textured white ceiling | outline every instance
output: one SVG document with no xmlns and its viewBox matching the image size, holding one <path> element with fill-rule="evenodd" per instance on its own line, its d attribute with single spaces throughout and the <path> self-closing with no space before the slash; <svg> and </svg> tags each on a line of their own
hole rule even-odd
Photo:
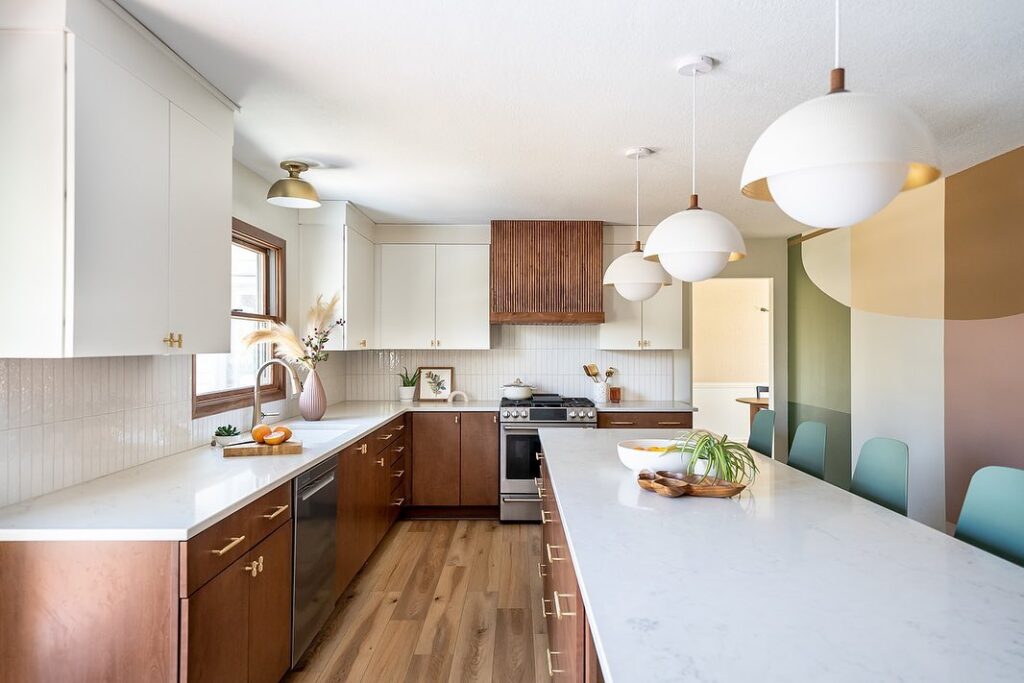
<svg viewBox="0 0 1024 683">
<path fill-rule="evenodd" d="M 484 223 L 493 218 L 590 218 L 629 224 L 633 219 L 633 167 L 623 152 L 639 144 L 659 151 L 642 165 L 642 222 L 653 223 L 686 206 L 689 189 L 689 79 L 678 76 L 673 66 L 687 53 L 705 53 L 722 64 L 697 84 L 702 89 L 698 126 L 702 205 L 730 216 L 748 236 L 790 235 L 802 229 L 773 206 L 741 197 L 737 186 L 747 151 L 761 131 L 784 110 L 826 91 L 832 55 L 832 2 L 828 0 L 518 0 L 512 3 L 487 0 L 118 0 L 131 12 L 243 108 L 237 118 L 235 157 L 270 180 L 280 175 L 275 165 L 284 158 L 312 159 L 332 166 L 307 174 L 324 198 L 353 200 L 379 223 Z M 1024 0 L 848 0 L 843 7 L 843 59 L 849 88 L 897 96 L 926 119 L 937 139 L 947 175 L 1024 144 Z"/>
</svg>

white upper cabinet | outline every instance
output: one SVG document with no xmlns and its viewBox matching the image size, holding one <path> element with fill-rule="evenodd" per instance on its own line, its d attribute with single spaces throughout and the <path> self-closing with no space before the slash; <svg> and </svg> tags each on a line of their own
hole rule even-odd
<svg viewBox="0 0 1024 683">
<path fill-rule="evenodd" d="M 65 6 L 55 0 L 46 1 L 55 6 L 53 27 L 8 25 L 0 34 L 0 84 L 5 95 L 0 121 L 0 140 L 11 161 L 0 166 L 0 202 L 7 212 L 0 228 L 5 255 L 0 257 L 0 305 L 7 321 L 0 337 L 0 357 L 58 357 L 213 352 L 229 350 L 232 109 L 171 52 L 160 49 L 130 17 L 96 0 L 78 0 Z M 182 344 L 167 344 L 172 336 Z"/>
<path fill-rule="evenodd" d="M 488 245 L 462 244 L 437 244 L 436 251 L 435 347 L 447 349 L 488 349 L 490 345 L 489 300 L 489 270 L 490 250 Z"/>
<path fill-rule="evenodd" d="M 232 225 L 232 142 L 221 138 L 204 125 L 174 104 L 170 104 L 169 287 L 170 300 L 169 329 L 183 336 L 182 353 L 214 353 L 230 349 L 230 321 L 231 296 L 230 267 L 226 272 L 223 265 L 230 263 Z"/>
<path fill-rule="evenodd" d="M 342 298 L 340 314 L 347 323 L 332 334 L 326 348 L 330 350 L 354 350 L 376 348 L 376 257 L 373 239 L 374 224 L 348 202 L 324 202 L 320 208 L 300 211 L 300 298 L 302 330 L 306 330 L 306 314 L 319 294 L 328 299 L 338 292 Z"/>
<path fill-rule="evenodd" d="M 624 299 L 611 287 L 606 288 L 604 299 L 605 322 L 599 326 L 599 348 L 606 350 L 671 350 L 684 348 L 683 331 L 682 300 L 684 288 L 679 281 L 673 281 L 673 285 L 662 287 L 654 297 L 643 302 L 634 302 Z M 606 244 L 604 248 L 604 263 L 605 269 L 616 258 L 632 250 L 631 246 Z"/>
<path fill-rule="evenodd" d="M 379 280 L 381 308 L 380 313 L 380 347 L 391 349 L 409 349 L 434 348 L 436 339 L 435 332 L 436 272 L 435 268 L 436 248 L 434 244 L 382 244 L 380 248 L 380 269 Z"/>
<path fill-rule="evenodd" d="M 380 249 L 380 347 L 388 349 L 486 349 L 491 346 L 489 297 L 490 287 L 490 248 L 485 244 L 381 244 Z"/>
</svg>

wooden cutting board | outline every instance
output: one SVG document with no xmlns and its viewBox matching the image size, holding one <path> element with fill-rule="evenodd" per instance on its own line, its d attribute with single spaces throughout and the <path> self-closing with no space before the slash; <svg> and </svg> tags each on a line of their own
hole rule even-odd
<svg viewBox="0 0 1024 683">
<path fill-rule="evenodd" d="M 278 455 L 294 455 L 303 453 L 302 441 L 289 441 L 278 445 L 256 444 L 251 444 L 227 446 L 223 448 L 223 457 L 251 456 Z"/>
</svg>

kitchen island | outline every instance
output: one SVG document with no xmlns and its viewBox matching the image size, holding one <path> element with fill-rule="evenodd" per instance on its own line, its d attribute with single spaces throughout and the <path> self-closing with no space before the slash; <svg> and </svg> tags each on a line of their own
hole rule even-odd
<svg viewBox="0 0 1024 683">
<path fill-rule="evenodd" d="M 918 681 L 1024 681 L 1024 569 L 768 458 L 756 455 L 761 472 L 753 486 L 734 499 L 663 498 L 638 488 L 634 476 L 617 460 L 616 443 L 629 438 L 674 437 L 679 431 L 541 430 L 551 527 L 557 526 L 568 547 L 548 553 L 555 559 L 570 559 L 585 615 L 587 648 L 556 646 L 553 668 L 570 669 L 566 657 L 592 648 L 605 681 L 826 681 L 909 680 Z M 572 596 L 553 595 L 562 615 L 571 610 Z"/>
</svg>

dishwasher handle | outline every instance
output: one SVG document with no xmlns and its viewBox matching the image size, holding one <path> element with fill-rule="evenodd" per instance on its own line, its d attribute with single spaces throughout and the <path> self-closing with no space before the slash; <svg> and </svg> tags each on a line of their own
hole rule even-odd
<svg viewBox="0 0 1024 683">
<path fill-rule="evenodd" d="M 298 492 L 299 499 L 304 502 L 335 480 L 335 472 L 330 470 L 327 474 L 312 482 Z"/>
</svg>

